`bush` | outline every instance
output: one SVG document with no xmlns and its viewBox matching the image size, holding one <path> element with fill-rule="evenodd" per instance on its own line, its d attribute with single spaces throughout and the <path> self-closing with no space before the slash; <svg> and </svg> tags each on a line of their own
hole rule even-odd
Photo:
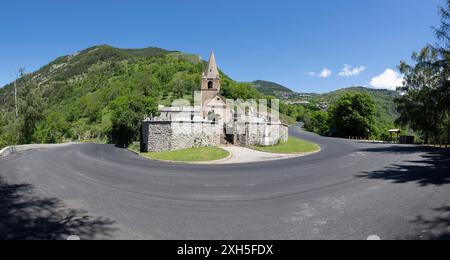
<svg viewBox="0 0 450 260">
<path fill-rule="evenodd" d="M 152 98 L 144 97 L 136 94 L 134 95 L 126 95 L 118 97 L 111 105 L 112 113 L 112 119 L 111 117 L 112 125 L 111 136 L 112 142 L 119 146 L 128 146 L 134 141 L 138 139 L 143 119 L 147 116 L 157 113 L 156 101 Z"/>
<path fill-rule="evenodd" d="M 308 116 L 308 120 L 305 120 L 305 128 L 309 131 L 322 135 L 326 135 L 329 131 L 329 117 L 328 112 L 324 111 L 314 111 Z"/>
<path fill-rule="evenodd" d="M 66 136 L 67 138 L 70 125 L 66 121 L 63 114 L 59 112 L 51 112 L 42 123 L 38 126 L 35 134 L 35 138 L 38 142 L 43 143 L 61 143 Z"/>
<path fill-rule="evenodd" d="M 332 106 L 330 110 L 330 125 L 337 135 L 341 137 L 353 136 L 364 137 L 368 137 L 375 130 L 375 120 L 376 110 L 374 101 L 368 94 L 358 93 L 347 93 L 334 104 Z"/>
</svg>

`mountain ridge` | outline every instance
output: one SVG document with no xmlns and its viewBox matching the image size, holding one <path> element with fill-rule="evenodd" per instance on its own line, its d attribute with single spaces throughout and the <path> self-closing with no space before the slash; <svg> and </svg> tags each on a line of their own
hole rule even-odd
<svg viewBox="0 0 450 260">
<path fill-rule="evenodd" d="M 45 69 L 52 66 L 57 69 L 59 64 L 61 67 L 63 62 L 84 54 L 90 54 L 100 49 L 112 51 L 108 54 L 119 57 L 133 57 L 137 58 L 142 57 L 160 57 L 168 55 L 174 57 L 182 58 L 194 62 L 205 62 L 199 55 L 186 53 L 174 50 L 168 50 L 157 47 L 133 48 L 123 48 L 115 47 L 106 44 L 102 45 L 96 45 L 75 53 L 58 57 L 49 63 L 41 67 L 35 71 L 25 75 L 32 75 Z M 281 94 L 287 94 L 295 97 L 306 94 L 320 96 L 324 96 L 336 92 L 348 90 L 361 90 L 363 89 L 371 91 L 386 92 L 396 92 L 389 90 L 382 90 L 359 86 L 348 87 L 335 90 L 324 93 L 306 92 L 298 92 L 281 84 L 268 80 L 259 79 L 246 84 L 248 84 L 262 94 L 282 98 Z M 11 82 L 0 87 L 2 89 L 13 84 L 15 82 Z M 103 57 L 101 56 L 94 56 L 99 59 L 96 61 L 102 61 Z"/>
</svg>

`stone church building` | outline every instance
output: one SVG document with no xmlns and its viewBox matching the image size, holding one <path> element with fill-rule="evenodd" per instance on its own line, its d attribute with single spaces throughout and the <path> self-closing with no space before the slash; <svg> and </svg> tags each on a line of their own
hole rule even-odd
<svg viewBox="0 0 450 260">
<path fill-rule="evenodd" d="M 177 150 L 195 147 L 202 147 L 228 145 L 251 146 L 271 146 L 288 140 L 288 127 L 282 123 L 277 116 L 267 112 L 261 112 L 254 103 L 237 103 L 226 99 L 220 95 L 221 84 L 220 75 L 214 54 L 212 52 L 207 66 L 202 76 L 200 91 L 195 94 L 195 103 L 193 107 L 188 101 L 175 101 L 172 107 L 159 107 L 160 116 L 148 118 L 143 122 L 141 141 L 141 152 L 157 152 Z"/>
</svg>

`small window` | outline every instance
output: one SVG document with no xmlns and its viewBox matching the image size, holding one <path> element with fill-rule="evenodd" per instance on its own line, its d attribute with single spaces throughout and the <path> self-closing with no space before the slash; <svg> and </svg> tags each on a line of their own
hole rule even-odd
<svg viewBox="0 0 450 260">
<path fill-rule="evenodd" d="M 214 83 L 211 81 L 209 81 L 208 84 L 208 89 L 213 89 Z"/>
</svg>

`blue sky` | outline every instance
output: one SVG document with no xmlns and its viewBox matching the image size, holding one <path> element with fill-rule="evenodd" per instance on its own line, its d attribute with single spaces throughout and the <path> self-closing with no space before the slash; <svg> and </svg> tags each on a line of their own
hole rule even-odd
<svg viewBox="0 0 450 260">
<path fill-rule="evenodd" d="M 126 48 L 139 48 L 152 46 L 198 54 L 205 58 L 213 48 L 220 68 L 235 80 L 246 81 L 261 79 L 278 82 L 297 91 L 312 92 L 324 92 L 354 85 L 388 88 L 400 79 L 395 69 L 401 60 L 409 60 L 412 51 L 434 42 L 431 26 L 440 24 L 436 6 L 443 4 L 443 0 L 273 0 L 226 0 L 219 1 L 207 0 L 89 0 L 66 1 L 60 0 L 32 0 L 12 1 L 0 2 L 0 87 L 11 81 L 11 74 L 23 65 L 30 73 L 60 56 L 74 53 L 94 45 L 105 44 Z"/>
</svg>

